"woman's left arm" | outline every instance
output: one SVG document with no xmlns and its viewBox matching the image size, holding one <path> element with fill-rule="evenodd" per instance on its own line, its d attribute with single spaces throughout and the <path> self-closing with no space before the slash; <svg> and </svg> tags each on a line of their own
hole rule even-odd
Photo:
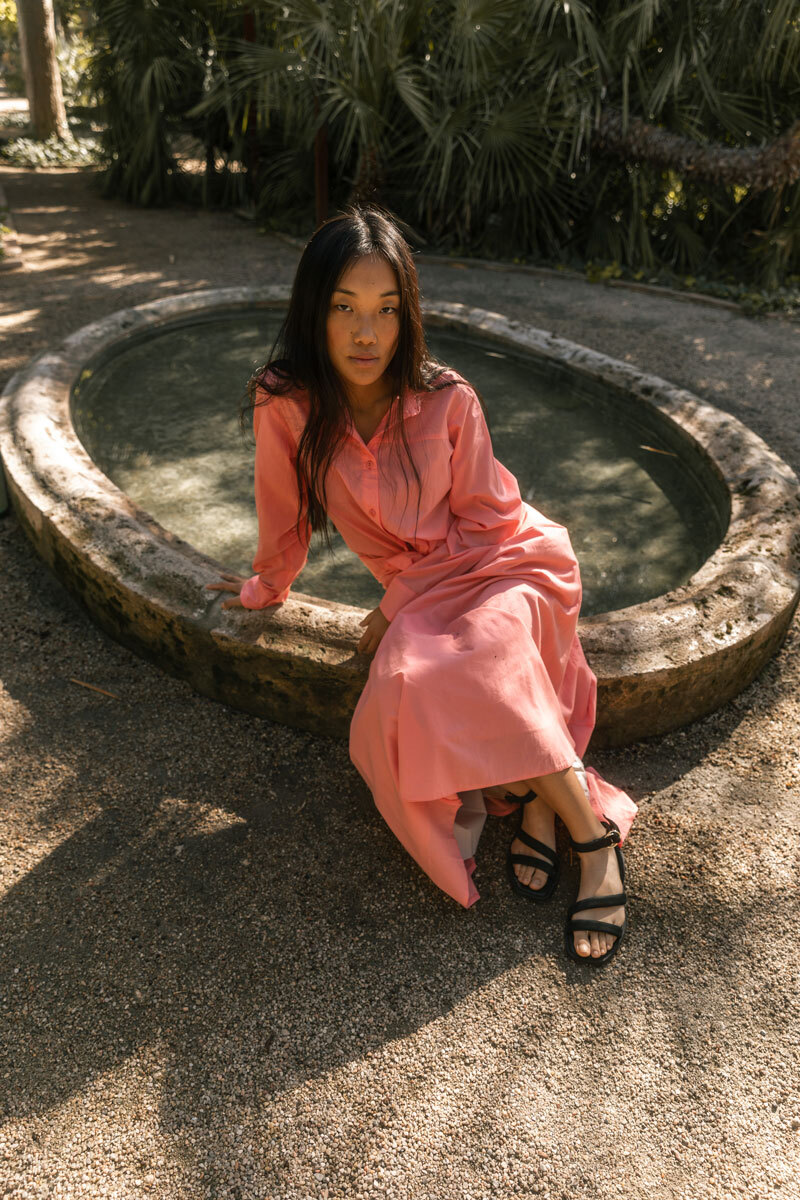
<svg viewBox="0 0 800 1200">
<path fill-rule="evenodd" d="M 496 544 L 515 534 L 524 515 L 518 483 L 513 475 L 495 459 L 487 423 L 477 395 L 469 385 L 460 385 L 459 390 L 459 404 L 454 404 L 449 415 L 449 431 L 453 451 L 451 461 L 452 483 L 450 494 L 450 508 L 457 520 L 457 535 L 467 546 Z"/>
</svg>

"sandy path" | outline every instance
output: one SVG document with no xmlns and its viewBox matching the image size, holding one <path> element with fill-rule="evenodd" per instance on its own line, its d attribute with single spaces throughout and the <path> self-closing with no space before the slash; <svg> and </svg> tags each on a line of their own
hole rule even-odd
<svg viewBox="0 0 800 1200">
<path fill-rule="evenodd" d="M 797 623 L 784 651 L 734 704 L 683 732 L 594 760 L 638 799 L 642 810 L 629 845 L 630 939 L 612 970 L 595 977 L 565 960 L 560 927 L 576 883 L 570 869 L 551 906 L 531 912 L 508 892 L 503 859 L 514 821 L 490 822 L 480 848 L 478 906 L 465 913 L 435 890 L 386 830 L 340 744 L 270 725 L 203 699 L 100 634 L 33 554 L 12 515 L 0 520 L 0 716 L 3 856 L 0 919 L 0 1196 L 190 1200 L 545 1197 L 573 1200 L 788 1197 L 800 1184 L 797 921 L 800 694 Z M 0 170 L 19 234 L 25 268 L 0 272 L 0 380 L 56 339 L 113 309 L 192 288 L 291 280 L 297 253 L 226 214 L 137 210 L 100 199 L 83 173 Z M 665 374 L 745 420 L 799 469 L 800 434 L 796 383 L 800 325 L 563 280 L 424 267 L 425 294 L 497 309 Z M 118 701 L 80 687 L 72 678 L 108 689 Z"/>
</svg>

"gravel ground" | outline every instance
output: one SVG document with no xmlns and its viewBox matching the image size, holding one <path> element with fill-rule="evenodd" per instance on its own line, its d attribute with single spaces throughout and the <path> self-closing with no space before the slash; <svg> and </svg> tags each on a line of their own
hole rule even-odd
<svg viewBox="0 0 800 1200">
<path fill-rule="evenodd" d="M 0 717 L 3 841 L 0 922 L 0 1198 L 231 1200 L 465 1200 L 517 1196 L 555 1200 L 771 1198 L 797 1196 L 800 1174 L 797 900 L 800 699 L 797 622 L 783 650 L 755 684 L 722 711 L 674 735 L 591 758 L 602 772 L 634 794 L 642 809 L 628 846 L 631 935 L 611 968 L 596 975 L 565 958 L 561 923 L 577 882 L 570 867 L 553 903 L 540 909 L 515 900 L 504 878 L 504 854 L 515 820 L 490 820 L 479 850 L 479 904 L 465 912 L 430 884 L 384 826 L 341 743 L 274 726 L 206 700 L 101 635 L 35 556 L 12 515 L 0 520 Z M 84 172 L 0 170 L 26 265 L 0 273 L 0 382 L 46 345 L 113 309 L 198 287 L 290 281 L 297 252 L 226 214 L 137 210 L 100 199 Z M 575 281 L 425 266 L 425 295 L 493 307 L 665 375 L 742 418 L 800 469 L 796 384 L 800 325 Z M 113 698 L 77 685 L 77 679 L 114 693 Z"/>
</svg>

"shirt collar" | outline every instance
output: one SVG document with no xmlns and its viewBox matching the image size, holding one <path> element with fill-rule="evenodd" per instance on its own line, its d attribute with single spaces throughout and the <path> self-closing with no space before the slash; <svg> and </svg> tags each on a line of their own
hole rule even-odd
<svg viewBox="0 0 800 1200">
<path fill-rule="evenodd" d="M 405 396 L 403 403 L 403 416 L 408 417 L 413 416 L 419 413 L 421 406 L 421 398 L 418 392 L 408 391 Z"/>
</svg>

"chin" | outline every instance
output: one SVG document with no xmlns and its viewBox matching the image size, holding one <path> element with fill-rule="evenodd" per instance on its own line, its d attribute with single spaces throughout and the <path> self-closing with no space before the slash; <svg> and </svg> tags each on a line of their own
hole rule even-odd
<svg viewBox="0 0 800 1200">
<path fill-rule="evenodd" d="M 344 377 L 350 383 L 358 385 L 372 385 L 382 378 L 385 372 L 385 368 L 381 365 L 370 369 L 353 369 L 352 367 L 347 371 L 342 373 Z"/>
</svg>

